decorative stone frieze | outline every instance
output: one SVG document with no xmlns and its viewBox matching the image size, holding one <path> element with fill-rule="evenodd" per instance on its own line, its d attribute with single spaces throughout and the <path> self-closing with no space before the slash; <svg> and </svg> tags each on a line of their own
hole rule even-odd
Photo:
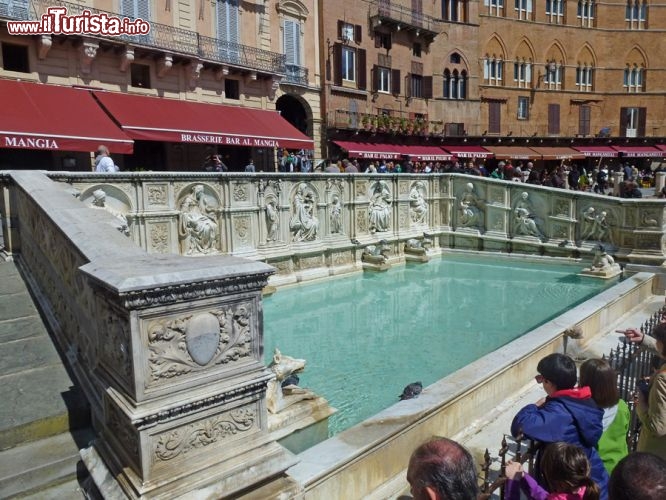
<svg viewBox="0 0 666 500">
<path fill-rule="evenodd" d="M 259 432 L 259 407 L 252 408 L 244 407 L 219 414 L 212 417 L 162 434 L 155 438 L 154 450 L 152 457 L 153 463 L 171 460 L 188 456 L 196 452 L 203 452 L 208 446 L 219 446 L 229 440 L 238 441 L 246 438 L 246 435 L 252 432 Z"/>
</svg>

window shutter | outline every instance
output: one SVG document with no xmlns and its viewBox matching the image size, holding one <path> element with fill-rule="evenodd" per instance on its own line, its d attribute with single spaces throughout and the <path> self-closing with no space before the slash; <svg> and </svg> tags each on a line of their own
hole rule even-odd
<svg viewBox="0 0 666 500">
<path fill-rule="evenodd" d="M 381 44 L 381 37 L 380 33 L 376 32 L 374 32 L 374 44 L 375 48 L 380 48 Z"/>
<path fill-rule="evenodd" d="M 525 81 L 529 84 L 531 84 L 532 80 L 531 67 L 531 63 L 526 63 L 525 70 Z"/>
<path fill-rule="evenodd" d="M 343 31 L 344 21 L 340 20 L 338 20 L 337 25 L 337 37 L 338 39 L 342 39 L 343 35 Z"/>
<path fill-rule="evenodd" d="M 357 88 L 361 90 L 366 90 L 367 86 L 367 79 L 366 56 L 366 51 L 360 48 L 357 52 L 357 84 L 358 82 Z"/>
<path fill-rule="evenodd" d="M 590 122 L 591 110 L 590 106 L 581 106 L 579 110 L 579 134 L 586 136 L 590 134 Z"/>
<path fill-rule="evenodd" d="M 387 36 L 387 45 L 386 49 L 389 50 L 392 48 L 392 35 L 389 33 Z"/>
<path fill-rule="evenodd" d="M 626 132 L 628 123 L 629 108 L 623 107 L 621 107 L 620 122 L 620 136 L 626 136 Z"/>
<path fill-rule="evenodd" d="M 137 17 L 142 19 L 145 21 L 150 21 L 151 16 L 150 15 L 150 7 L 151 1 L 138 1 L 136 5 L 136 11 Z"/>
<path fill-rule="evenodd" d="M 358 25 L 354 25 L 354 39 L 355 43 L 360 44 L 362 41 L 362 26 Z"/>
<path fill-rule="evenodd" d="M 642 107 L 641 107 L 639 108 L 638 109 L 638 119 L 637 136 L 641 137 L 645 136 L 646 122 L 646 108 Z"/>
<path fill-rule="evenodd" d="M 298 32 L 299 28 L 298 23 L 292 20 L 284 20 L 284 52 L 286 56 L 286 64 L 293 65 L 300 65 L 299 49 L 300 49 L 298 41 Z"/>
<path fill-rule="evenodd" d="M 135 18 L 136 14 L 134 8 L 134 1 L 132 0 L 122 0 L 121 3 L 121 13 L 124 17 Z"/>
<path fill-rule="evenodd" d="M 391 87 L 392 94 L 396 95 L 396 96 L 400 94 L 401 90 L 400 69 L 391 69 Z"/>
<path fill-rule="evenodd" d="M 484 60 L 484 65 L 483 74 L 484 80 L 488 80 L 489 78 L 489 69 L 490 61 L 487 59 Z"/>
<path fill-rule="evenodd" d="M 433 77 L 431 76 L 427 76 L 423 77 L 423 98 L 428 99 L 432 99 L 433 95 Z"/>
<path fill-rule="evenodd" d="M 559 104 L 548 104 L 548 134 L 560 134 L 560 108 Z"/>
<path fill-rule="evenodd" d="M 372 91 L 374 92 L 378 91 L 379 87 L 379 66 L 375 65 L 374 64 L 371 71 L 372 81 Z"/>
<path fill-rule="evenodd" d="M 334 85 L 341 86 L 342 84 L 342 45 L 339 43 L 334 44 L 333 57 L 333 73 Z"/>
<path fill-rule="evenodd" d="M 501 102 L 491 101 L 489 104 L 489 121 L 488 132 L 492 134 L 499 134 L 501 129 Z"/>
<path fill-rule="evenodd" d="M 412 74 L 408 73 L 405 78 L 405 97 L 411 97 L 411 75 Z"/>
<path fill-rule="evenodd" d="M 238 30 L 239 30 L 238 15 L 238 0 L 220 0 L 216 3 L 217 25 L 218 32 L 216 37 L 221 40 L 234 43 L 238 43 L 239 39 Z"/>
</svg>

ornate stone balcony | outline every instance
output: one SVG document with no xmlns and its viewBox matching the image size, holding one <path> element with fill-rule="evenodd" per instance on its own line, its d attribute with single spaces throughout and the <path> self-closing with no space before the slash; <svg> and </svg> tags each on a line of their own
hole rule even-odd
<svg viewBox="0 0 666 500">
<path fill-rule="evenodd" d="M 196 32 L 150 21 L 150 34 L 133 36 L 113 36 L 97 35 L 93 37 L 113 41 L 122 41 L 133 45 L 219 64 L 225 66 L 258 72 L 268 75 L 285 75 L 285 55 L 249 46 L 200 35 Z M 67 8 L 68 15 L 77 15 L 86 10 L 96 14 L 104 13 L 110 16 L 120 16 L 119 13 L 106 11 L 60 0 L 30 0 L 28 11 L 15 7 L 11 8 L 0 1 L 0 18 L 19 20 L 28 19 L 39 19 L 48 7 L 61 6 Z"/>
<path fill-rule="evenodd" d="M 390 0 L 379 0 L 376 4 L 371 6 L 370 18 L 372 27 L 376 28 L 381 25 L 386 26 L 393 30 L 407 29 L 415 32 L 418 36 L 422 36 L 429 44 L 440 33 L 439 20 L 431 16 L 413 10 L 405 7 Z"/>
</svg>

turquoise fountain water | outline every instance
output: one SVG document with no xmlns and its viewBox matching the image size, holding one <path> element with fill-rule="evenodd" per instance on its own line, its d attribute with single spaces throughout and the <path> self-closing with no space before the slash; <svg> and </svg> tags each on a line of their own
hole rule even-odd
<svg viewBox="0 0 666 500">
<path fill-rule="evenodd" d="M 459 255 L 447 256 L 427 263 L 396 267 L 384 273 L 364 273 L 280 290 L 264 300 L 265 361 L 270 364 L 275 346 L 284 354 L 307 360 L 307 366 L 299 384 L 326 398 L 339 411 L 329 421 L 329 433 L 333 435 L 369 417 L 396 402 L 406 384 L 420 380 L 424 387 L 489 353 L 616 283 L 616 279 L 607 281 L 576 276 L 582 265 L 538 263 L 513 259 Z"/>
</svg>

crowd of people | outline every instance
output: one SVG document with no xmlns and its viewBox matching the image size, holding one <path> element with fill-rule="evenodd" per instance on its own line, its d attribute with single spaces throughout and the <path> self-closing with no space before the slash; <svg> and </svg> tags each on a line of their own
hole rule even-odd
<svg viewBox="0 0 666 500">
<path fill-rule="evenodd" d="M 653 185 L 654 179 L 652 170 L 648 168 L 640 170 L 634 165 L 620 164 L 613 170 L 606 163 L 587 167 L 582 164 L 561 162 L 557 164 L 547 164 L 537 169 L 532 161 L 500 161 L 489 167 L 484 161 L 478 160 L 439 162 L 372 160 L 344 159 L 336 162 L 325 160 L 315 167 L 314 172 L 339 173 L 459 173 L 557 188 L 608 194 L 611 187 L 611 175 L 613 171 L 623 172 L 623 180 L 619 187 L 619 197 L 636 198 L 641 197 L 640 187 Z"/>
<path fill-rule="evenodd" d="M 660 360 L 649 379 L 639 382 L 635 395 L 636 412 L 642 426 L 635 452 L 629 452 L 627 441 L 630 419 L 628 406 L 619 396 L 616 383 L 617 375 L 605 359 L 589 359 L 582 364 L 578 374 L 574 360 L 565 354 L 555 353 L 542 358 L 537 365 L 536 382 L 543 385 L 545 397 L 520 409 L 513 419 L 510 431 L 514 437 L 520 436 L 535 440 L 538 444 L 534 470 L 528 474 L 519 460 L 508 462 L 505 468 L 506 483 L 505 498 L 509 500 L 633 500 L 661 500 L 666 498 L 666 322 L 654 327 L 651 337 L 632 327 L 622 332 L 628 341 L 641 344 L 655 353 Z M 472 456 L 463 446 L 447 438 L 436 438 L 418 446 L 412 454 L 408 464 L 407 477 L 414 500 L 476 500 L 479 495 L 476 467 Z"/>
</svg>

